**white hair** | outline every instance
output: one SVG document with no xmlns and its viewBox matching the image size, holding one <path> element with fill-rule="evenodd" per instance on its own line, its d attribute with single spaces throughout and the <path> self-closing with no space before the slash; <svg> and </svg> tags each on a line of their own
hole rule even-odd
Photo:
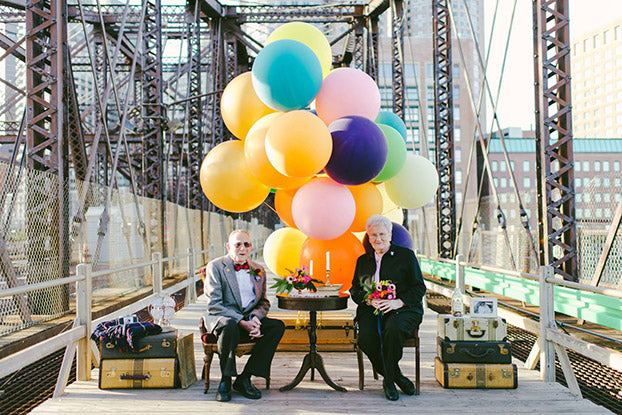
<svg viewBox="0 0 622 415">
<path fill-rule="evenodd" d="M 384 226 L 387 232 L 387 233 L 391 233 L 393 225 L 391 221 L 387 218 L 381 215 L 375 214 L 371 216 L 367 219 L 366 226 L 366 230 L 368 230 L 371 226 L 378 225 Z"/>
</svg>

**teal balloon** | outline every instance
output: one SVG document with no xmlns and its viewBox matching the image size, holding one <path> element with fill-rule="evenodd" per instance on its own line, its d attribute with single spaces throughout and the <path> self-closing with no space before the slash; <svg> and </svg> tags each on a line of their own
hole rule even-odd
<svg viewBox="0 0 622 415">
<path fill-rule="evenodd" d="M 388 150 L 387 161 L 383 169 L 373 180 L 375 182 L 381 182 L 389 179 L 393 177 L 401 170 L 405 163 L 407 151 L 405 143 L 401 135 L 395 128 L 382 124 L 378 124 L 384 135 L 387 141 Z"/>
<path fill-rule="evenodd" d="M 314 52 L 307 46 L 301 42 L 289 39 L 282 39 L 270 43 L 263 48 L 256 57 L 252 69 L 252 83 L 255 91 L 260 100 L 270 108 L 280 111 L 287 111 L 303 109 L 309 105 L 319 92 L 322 82 L 322 70 L 319 60 Z"/>
<path fill-rule="evenodd" d="M 397 130 L 405 141 L 407 141 L 407 128 L 405 124 L 401 118 L 393 112 L 389 111 L 380 111 L 375 121 L 377 124 L 381 124 L 390 126 Z"/>
</svg>

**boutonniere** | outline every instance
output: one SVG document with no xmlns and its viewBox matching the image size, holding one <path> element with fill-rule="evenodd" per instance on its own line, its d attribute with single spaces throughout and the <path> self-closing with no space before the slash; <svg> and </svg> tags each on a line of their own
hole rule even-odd
<svg viewBox="0 0 622 415">
<path fill-rule="evenodd" d="M 390 251 L 390 255 L 393 256 L 394 254 L 394 252 L 392 251 Z"/>
<path fill-rule="evenodd" d="M 253 268 L 253 267 L 249 265 L 249 271 L 250 275 L 252 275 L 256 281 L 259 281 L 262 275 L 262 270 L 259 268 Z"/>
</svg>

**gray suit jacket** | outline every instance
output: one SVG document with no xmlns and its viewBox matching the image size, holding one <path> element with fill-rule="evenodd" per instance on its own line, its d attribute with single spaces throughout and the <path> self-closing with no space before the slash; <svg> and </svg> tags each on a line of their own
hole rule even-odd
<svg viewBox="0 0 622 415">
<path fill-rule="evenodd" d="M 255 286 L 256 299 L 246 309 L 242 308 L 240 291 L 233 265 L 233 261 L 228 255 L 220 257 L 209 262 L 206 268 L 206 274 L 204 291 L 208 301 L 207 312 L 204 317 L 207 332 L 212 332 L 221 318 L 228 317 L 235 319 L 237 323 L 243 319 L 249 319 L 256 315 L 261 320 L 266 316 L 270 307 L 270 303 L 266 296 L 266 271 L 258 264 L 248 261 L 252 269 L 261 273 L 253 279 Z"/>
</svg>

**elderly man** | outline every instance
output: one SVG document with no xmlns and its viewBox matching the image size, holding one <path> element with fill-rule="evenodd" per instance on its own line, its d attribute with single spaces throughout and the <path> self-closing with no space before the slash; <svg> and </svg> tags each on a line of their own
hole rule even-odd
<svg viewBox="0 0 622 415">
<path fill-rule="evenodd" d="M 420 269 L 413 250 L 391 244 L 392 226 L 391 220 L 379 215 L 371 215 L 366 224 L 366 229 L 373 251 L 362 255 L 358 258 L 350 291 L 352 299 L 358 304 L 356 316 L 359 327 L 359 347 L 367 355 L 376 371 L 383 376 L 383 387 L 386 398 L 390 400 L 396 400 L 400 397 L 395 384 L 406 394 L 412 395 L 416 392 L 413 383 L 400 372 L 399 363 L 403 353 L 404 342 L 420 325 L 423 313 L 422 300 L 426 290 Z M 375 299 L 368 301 L 366 297 L 368 291 L 365 286 L 371 287 L 376 282 L 389 280 L 395 286 L 395 299 Z"/>
<path fill-rule="evenodd" d="M 267 378 L 269 376 L 271 363 L 278 344 L 284 333 L 284 325 L 282 321 L 265 317 L 271 304 L 266 296 L 266 275 L 263 267 L 248 260 L 252 247 L 249 234 L 243 230 L 234 230 L 229 236 L 227 247 L 228 255 L 212 260 L 206 267 L 205 294 L 208 300 L 207 312 L 204 318 L 207 331 L 213 333 L 218 339 L 217 343 L 222 377 L 215 400 L 226 402 L 231 400 L 231 387 L 249 399 L 260 399 L 261 393 L 250 381 L 250 375 Z M 256 343 L 242 373 L 237 375 L 236 368 L 236 348 L 240 341 L 252 341 Z M 237 376 L 232 385 L 232 376 Z"/>
</svg>

